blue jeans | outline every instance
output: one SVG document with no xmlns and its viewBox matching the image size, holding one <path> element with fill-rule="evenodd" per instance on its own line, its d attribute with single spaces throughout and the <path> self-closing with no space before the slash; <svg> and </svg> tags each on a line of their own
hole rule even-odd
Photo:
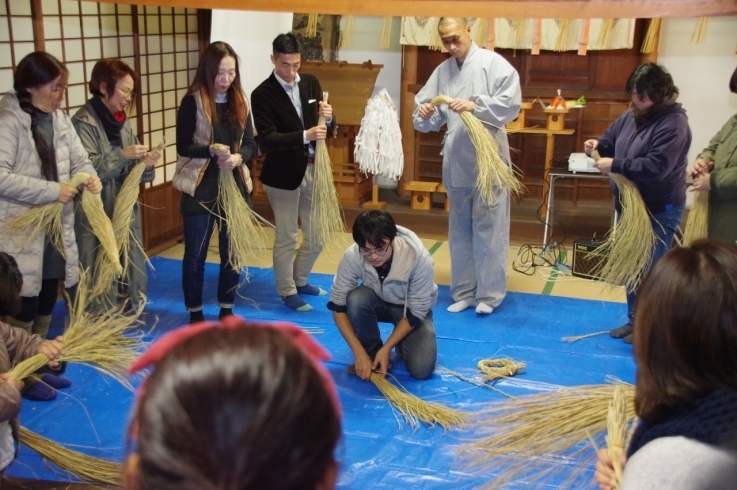
<svg viewBox="0 0 737 490">
<path fill-rule="evenodd" d="M 233 269 L 229 262 L 229 242 L 226 223 L 210 213 L 184 216 L 184 242 L 185 248 L 182 266 L 182 280 L 185 302 L 185 306 L 188 311 L 201 311 L 203 307 L 203 290 L 205 263 L 209 244 L 216 221 L 219 229 L 219 242 L 220 266 L 217 295 L 219 307 L 232 308 L 234 303 L 236 289 L 239 283 L 240 271 Z"/>
<path fill-rule="evenodd" d="M 684 204 L 669 211 L 655 215 L 650 216 L 651 224 L 656 237 L 656 241 L 653 252 L 651 261 L 647 270 L 643 271 L 643 277 L 647 272 L 665 253 L 671 249 L 673 240 L 686 205 Z M 628 323 L 633 324 L 635 313 L 637 291 L 628 291 L 626 295 L 627 299 L 628 313 Z"/>
<path fill-rule="evenodd" d="M 379 298 L 373 290 L 366 286 L 359 286 L 348 293 L 346 301 L 347 313 L 352 326 L 359 340 L 369 356 L 373 359 L 383 344 L 380 333 L 378 322 L 387 322 L 396 326 L 404 316 L 404 306 L 387 303 Z M 434 371 L 437 354 L 437 347 L 432 314 L 430 310 L 419 327 L 415 327 L 396 347 L 397 353 L 401 356 L 410 375 L 418 379 L 425 379 L 431 376 Z"/>
</svg>

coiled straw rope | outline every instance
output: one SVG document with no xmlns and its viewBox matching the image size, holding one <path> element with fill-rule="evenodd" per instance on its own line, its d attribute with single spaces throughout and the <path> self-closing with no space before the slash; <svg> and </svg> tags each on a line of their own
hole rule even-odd
<svg viewBox="0 0 737 490">
<path fill-rule="evenodd" d="M 315 151 L 313 191 L 311 214 L 311 234 L 314 241 L 322 246 L 328 243 L 330 238 L 334 234 L 344 232 L 344 224 L 340 204 L 333 180 L 332 165 L 327 147 L 326 140 L 317 140 Z M 317 125 L 325 125 L 325 117 L 320 117 Z M 323 101 L 327 104 L 328 92 L 323 92 Z"/>
<path fill-rule="evenodd" d="M 489 205 L 493 204 L 494 198 L 494 188 L 500 188 L 508 190 L 511 195 L 519 195 L 524 189 L 511 166 L 502 159 L 496 141 L 480 120 L 467 111 L 463 111 L 459 114 L 468 130 L 470 138 L 476 151 L 476 169 L 477 175 L 476 186 L 483 201 Z M 444 95 L 438 95 L 429 102 L 434 106 L 450 103 L 453 99 Z"/>
</svg>

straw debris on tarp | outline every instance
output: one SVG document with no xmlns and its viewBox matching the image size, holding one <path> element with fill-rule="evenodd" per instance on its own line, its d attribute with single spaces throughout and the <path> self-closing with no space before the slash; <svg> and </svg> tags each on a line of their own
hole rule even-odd
<svg viewBox="0 0 737 490">
<path fill-rule="evenodd" d="M 409 426 L 418 429 L 420 421 L 431 426 L 440 425 L 446 431 L 453 428 L 461 428 L 467 426 L 470 422 L 468 416 L 462 412 L 437 403 L 427 402 L 413 395 L 404 389 L 394 385 L 382 376 L 372 371 L 370 379 L 386 398 L 394 410 L 399 411 Z"/>
<path fill-rule="evenodd" d="M 33 243 L 41 233 L 45 233 L 53 246 L 65 257 L 62 234 L 62 213 L 65 203 L 55 201 L 48 203 L 34 206 L 10 220 L 4 226 L 4 230 L 20 248 L 26 249 Z M 79 173 L 72 176 L 68 184 L 75 188 L 83 184 L 89 178 L 89 174 Z"/>
<path fill-rule="evenodd" d="M 314 168 L 313 195 L 311 213 L 311 232 L 313 241 L 322 246 L 328 243 L 332 235 L 338 233 L 343 233 L 345 229 L 340 205 L 332 174 L 332 165 L 325 138 L 316 142 Z M 318 121 L 318 125 L 325 125 L 325 118 L 321 116 Z M 323 100 L 326 104 L 328 100 L 328 92 L 323 92 Z"/>
<path fill-rule="evenodd" d="M 558 387 L 547 392 L 489 403 L 486 408 L 469 415 L 473 421 L 471 428 L 472 440 L 459 448 L 463 470 L 481 474 L 495 475 L 484 488 L 500 488 L 521 477 L 530 488 L 539 486 L 555 477 L 558 471 L 569 474 L 566 483 L 577 489 L 588 484 L 590 476 L 588 472 L 596 460 L 596 455 L 588 446 L 589 434 L 602 434 L 607 430 L 608 408 L 615 391 L 620 384 L 627 402 L 625 418 L 628 426 L 635 421 L 634 401 L 635 387 L 630 385 L 619 383 L 614 384 L 567 387 Z M 576 466 L 570 463 L 578 460 L 585 460 Z"/>
<path fill-rule="evenodd" d="M 691 245 L 694 241 L 708 237 L 709 194 L 710 191 L 695 191 L 694 200 L 688 214 L 688 216 L 683 237 L 683 245 L 687 247 Z"/>
<path fill-rule="evenodd" d="M 129 389 L 133 389 L 126 373 L 127 368 L 138 358 L 145 346 L 142 340 L 143 332 L 134 329 L 142 324 L 139 319 L 145 305 L 145 298 L 140 301 L 138 309 L 128 314 L 124 313 L 126 305 L 112 307 L 100 313 L 88 313 L 89 302 L 91 298 L 86 275 L 82 270 L 74 300 L 70 307 L 70 315 L 69 324 L 63 336 L 63 345 L 64 355 L 58 360 L 89 365 L 103 374 L 114 378 Z M 44 354 L 38 354 L 14 366 L 10 372 L 15 379 L 24 379 L 49 363 L 49 358 Z"/>
<path fill-rule="evenodd" d="M 608 174 L 618 188 L 621 214 L 616 226 L 609 232 L 605 241 L 591 255 L 599 261 L 594 267 L 595 273 L 606 283 L 613 287 L 624 286 L 627 291 L 635 291 L 643 278 L 644 273 L 650 264 L 657 238 L 654 232 L 650 219 L 650 215 L 635 184 L 621 174 L 612 173 Z M 596 162 L 601 157 L 595 150 L 591 155 Z"/>
<path fill-rule="evenodd" d="M 508 190 L 511 195 L 517 195 L 523 192 L 523 186 L 515 174 L 513 168 L 504 161 L 500 154 L 496 140 L 480 120 L 468 111 L 464 111 L 459 114 L 467 129 L 476 152 L 476 169 L 477 175 L 476 186 L 483 202 L 492 206 L 494 199 L 494 188 L 500 188 Z M 433 106 L 450 103 L 453 99 L 444 95 L 438 95 L 430 101 Z M 498 128 L 503 132 L 503 128 Z"/>
<path fill-rule="evenodd" d="M 20 427 L 20 442 L 55 465 L 85 481 L 118 486 L 122 486 L 123 465 L 119 462 L 99 458 L 75 451 L 25 428 Z"/>
</svg>

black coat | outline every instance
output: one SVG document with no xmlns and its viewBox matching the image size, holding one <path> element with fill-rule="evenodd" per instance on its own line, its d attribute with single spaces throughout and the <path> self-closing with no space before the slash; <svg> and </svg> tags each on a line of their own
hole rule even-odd
<svg viewBox="0 0 737 490">
<path fill-rule="evenodd" d="M 324 98 L 318 79 L 310 74 L 300 74 L 299 88 L 304 122 L 303 126 L 298 114 L 281 84 L 272 72 L 269 78 L 260 84 L 252 93 L 251 101 L 254 120 L 258 135 L 258 141 L 262 149 L 267 152 L 260 176 L 262 183 L 271 187 L 287 190 L 297 189 L 302 181 L 306 170 L 309 153 L 308 145 L 304 143 L 303 131 L 316 126 L 318 122 L 318 102 Z M 314 148 L 315 142 L 310 142 Z M 315 102 L 309 103 L 313 98 Z"/>
</svg>

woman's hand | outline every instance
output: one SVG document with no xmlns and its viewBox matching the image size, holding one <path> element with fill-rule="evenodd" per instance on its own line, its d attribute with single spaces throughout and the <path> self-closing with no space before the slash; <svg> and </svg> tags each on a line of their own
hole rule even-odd
<svg viewBox="0 0 737 490">
<path fill-rule="evenodd" d="M 45 341 L 37 348 L 37 353 L 46 355 L 51 361 L 48 366 L 55 369 L 60 364 L 56 361 L 65 354 L 63 347 L 63 337 L 59 336 L 52 340 Z"/>
<path fill-rule="evenodd" d="M 596 482 L 601 490 L 613 490 L 618 487 L 620 482 L 617 479 L 612 460 L 607 449 L 602 449 L 598 451 L 598 460 L 595 467 L 595 473 L 594 477 Z M 621 469 L 624 469 L 626 461 L 625 455 L 621 455 L 620 460 Z"/>
<path fill-rule="evenodd" d="M 24 384 L 22 381 L 17 379 L 9 373 L 4 373 L 0 374 L 0 382 L 5 382 L 10 384 L 16 388 L 19 392 L 23 388 Z"/>
<path fill-rule="evenodd" d="M 707 191 L 711 190 L 710 180 L 711 174 L 709 173 L 699 173 L 694 179 L 693 184 L 689 190 L 690 192 L 697 191 Z"/>
<path fill-rule="evenodd" d="M 584 142 L 584 151 L 587 155 L 591 155 L 592 152 L 598 148 L 598 140 L 592 139 Z"/>
<path fill-rule="evenodd" d="M 121 152 L 124 157 L 130 160 L 139 160 L 144 158 L 148 151 L 148 147 L 144 145 L 131 145 L 131 146 L 124 148 Z"/>
<path fill-rule="evenodd" d="M 714 161 L 712 160 L 708 162 L 701 158 L 698 158 L 694 163 L 692 167 L 689 172 L 689 176 L 695 179 L 699 175 L 703 173 L 709 173 L 713 167 Z"/>
<path fill-rule="evenodd" d="M 605 175 L 610 173 L 612 168 L 613 160 L 612 158 L 601 158 L 595 162 L 595 165 L 600 172 Z"/>
<path fill-rule="evenodd" d="M 141 161 L 146 165 L 147 170 L 154 166 L 158 162 L 161 157 L 161 153 L 158 150 L 154 149 L 145 154 Z"/>
<path fill-rule="evenodd" d="M 99 194 L 102 189 L 102 185 L 99 177 L 95 175 L 96 176 L 90 176 L 84 184 L 85 188 L 91 192 L 95 194 Z"/>
<path fill-rule="evenodd" d="M 71 202 L 78 193 L 77 189 L 64 182 L 60 182 L 60 191 L 58 199 L 58 202 L 65 203 Z"/>
<path fill-rule="evenodd" d="M 225 170 L 232 170 L 242 164 L 242 157 L 240 153 L 236 153 L 234 154 L 230 154 L 219 156 L 217 162 L 220 169 Z"/>
</svg>

